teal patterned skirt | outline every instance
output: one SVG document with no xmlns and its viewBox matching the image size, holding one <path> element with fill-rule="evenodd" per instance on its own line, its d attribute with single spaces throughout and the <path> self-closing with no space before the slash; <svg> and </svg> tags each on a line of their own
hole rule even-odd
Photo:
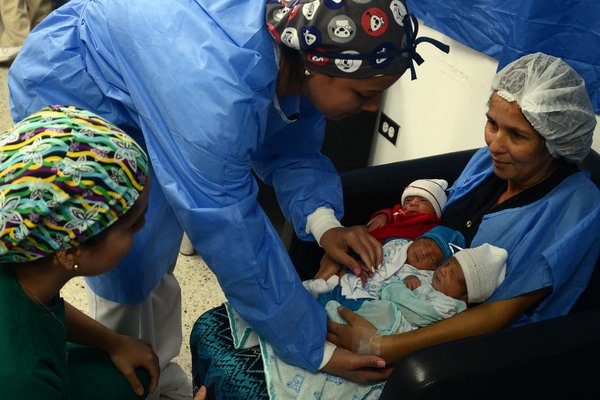
<svg viewBox="0 0 600 400">
<path fill-rule="evenodd" d="M 235 349 L 233 343 L 229 321 L 225 306 L 221 305 L 201 315 L 194 324 L 190 337 L 190 344 L 192 355 L 192 370 L 194 385 L 194 394 L 201 384 L 208 388 L 208 399 L 229 400 L 260 400 L 269 398 L 265 382 L 265 378 L 260 350 L 258 346 L 246 349 Z"/>
</svg>

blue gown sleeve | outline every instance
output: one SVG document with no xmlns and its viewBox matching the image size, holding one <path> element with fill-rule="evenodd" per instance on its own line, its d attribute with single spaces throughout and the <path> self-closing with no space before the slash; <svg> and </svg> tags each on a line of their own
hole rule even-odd
<svg viewBox="0 0 600 400">
<path fill-rule="evenodd" d="M 473 240 L 473 246 L 486 242 L 495 244 L 508 250 L 507 275 L 505 280 L 488 301 L 496 301 L 517 296 L 550 286 L 553 290 L 534 310 L 518 319 L 513 325 L 519 325 L 567 314 L 587 285 L 593 271 L 600 252 L 600 192 L 584 173 L 580 172 L 569 177 L 545 198 L 519 209 L 511 209 L 484 217 L 478 233 Z M 510 227 L 511 235 L 502 235 L 502 231 L 507 231 Z"/>
<path fill-rule="evenodd" d="M 324 121 L 322 114 L 316 111 L 306 98 L 302 98 L 300 104 L 301 119 L 268 137 L 252 158 L 255 172 L 263 181 L 274 186 L 279 203 L 285 217 L 293 222 L 297 236 L 302 239 L 309 240 L 314 239 L 312 235 L 306 234 L 306 225 L 307 217 L 319 207 L 325 207 L 333 209 L 337 218 L 341 219 L 343 212 L 343 198 L 340 178 L 331 161 L 320 152 L 323 143 Z"/>
</svg>

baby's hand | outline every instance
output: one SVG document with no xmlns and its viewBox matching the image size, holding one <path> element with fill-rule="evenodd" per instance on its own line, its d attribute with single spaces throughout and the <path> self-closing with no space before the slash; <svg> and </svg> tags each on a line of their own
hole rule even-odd
<svg viewBox="0 0 600 400">
<path fill-rule="evenodd" d="M 320 262 L 320 266 L 319 270 L 313 279 L 322 279 L 326 280 L 332 276 L 337 274 L 342 268 L 341 264 L 336 261 L 327 254 L 325 254 L 322 258 Z"/>
<path fill-rule="evenodd" d="M 194 398 L 194 400 L 205 400 L 207 395 L 207 390 L 205 386 L 201 386 L 196 394 L 196 395 Z"/>
<path fill-rule="evenodd" d="M 417 276 L 411 275 L 404 279 L 404 283 L 408 289 L 409 288 L 410 290 L 414 290 L 420 286 L 422 284 L 421 283 Z"/>
<path fill-rule="evenodd" d="M 385 225 L 387 221 L 387 217 L 383 214 L 379 214 L 374 217 L 366 224 L 368 231 L 371 231 L 381 227 Z"/>
<path fill-rule="evenodd" d="M 362 269 L 360 274 L 359 277 L 361 281 L 363 288 L 367 283 L 369 278 L 373 276 L 373 272 L 366 270 Z"/>
</svg>

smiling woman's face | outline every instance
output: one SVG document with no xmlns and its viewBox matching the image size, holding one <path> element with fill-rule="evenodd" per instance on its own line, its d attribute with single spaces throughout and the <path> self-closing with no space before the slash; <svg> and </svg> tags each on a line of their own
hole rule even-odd
<svg viewBox="0 0 600 400">
<path fill-rule="evenodd" d="M 530 124 L 521 111 L 516 102 L 509 102 L 494 93 L 490 98 L 485 129 L 485 141 L 488 146 L 493 160 L 494 172 L 500 178 L 507 181 L 510 185 L 520 188 L 531 187 L 546 178 L 556 164 L 556 160 L 551 156 L 546 147 L 545 141 Z"/>
</svg>

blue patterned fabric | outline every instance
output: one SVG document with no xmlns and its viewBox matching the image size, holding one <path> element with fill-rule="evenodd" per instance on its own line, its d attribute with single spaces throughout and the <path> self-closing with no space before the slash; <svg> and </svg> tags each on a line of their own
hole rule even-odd
<svg viewBox="0 0 600 400">
<path fill-rule="evenodd" d="M 262 359 L 259 346 L 246 349 L 235 349 L 233 343 L 229 320 L 225 306 L 222 305 L 201 315 L 195 323 L 191 331 L 190 342 L 192 357 L 192 371 L 195 393 L 201 385 L 207 386 L 209 398 L 220 399 L 260 400 L 269 398 L 266 386 Z"/>
</svg>

